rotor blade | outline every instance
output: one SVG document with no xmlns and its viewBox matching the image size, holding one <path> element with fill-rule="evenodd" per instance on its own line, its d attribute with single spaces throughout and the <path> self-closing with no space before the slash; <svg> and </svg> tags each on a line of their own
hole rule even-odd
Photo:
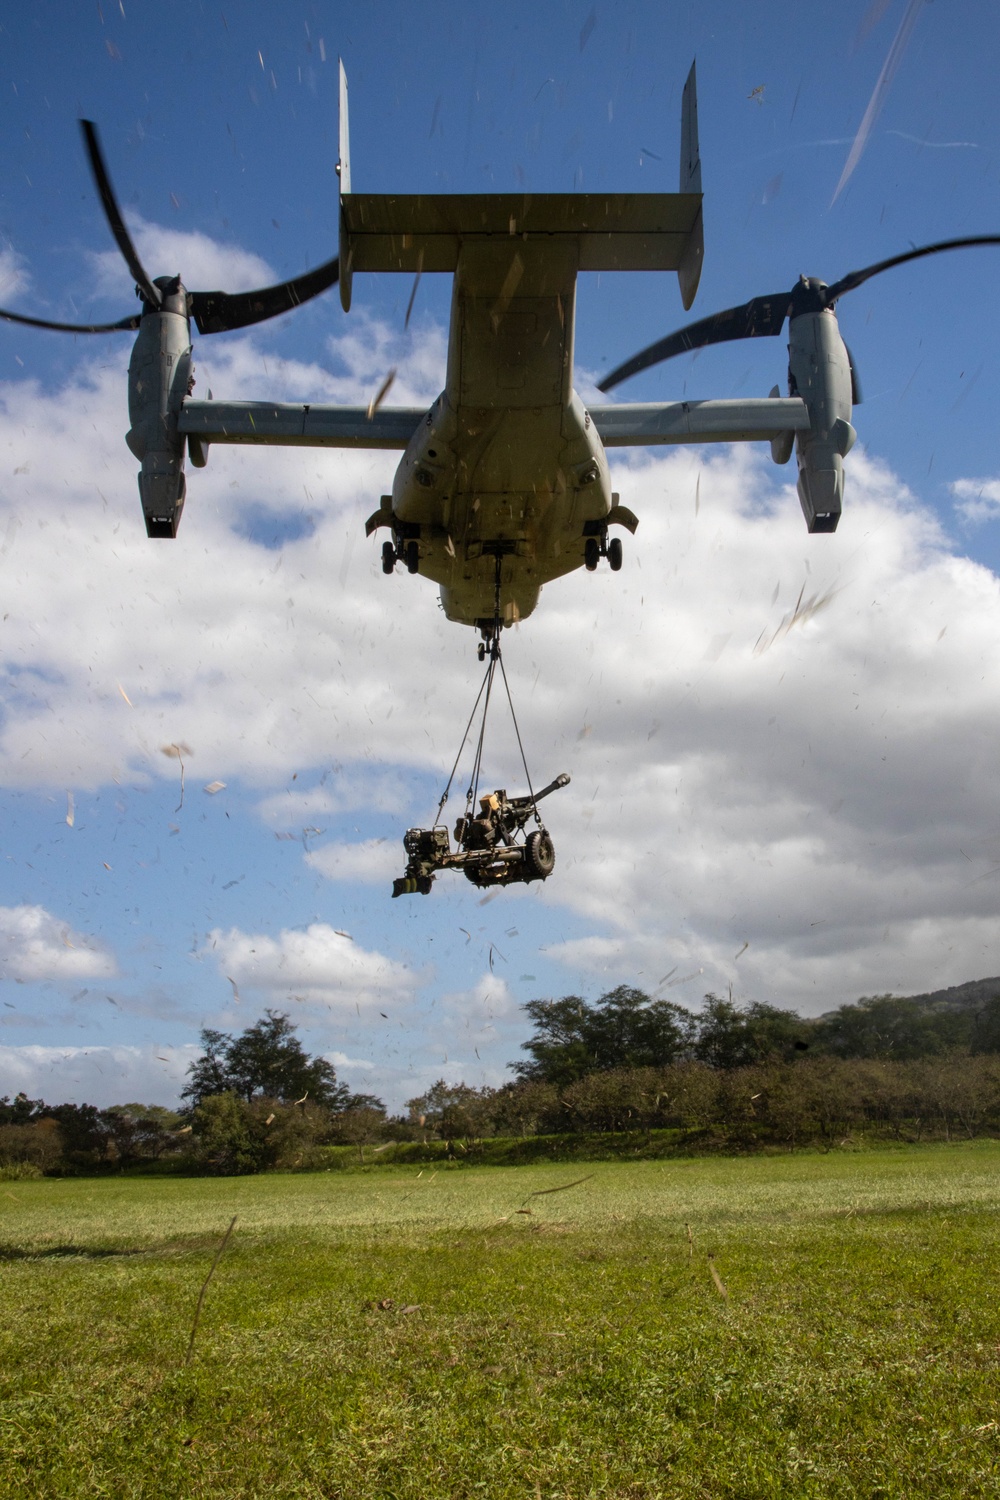
<svg viewBox="0 0 1000 1500">
<path fill-rule="evenodd" d="M 138 329 L 140 321 L 140 314 L 134 314 L 115 323 L 78 325 L 39 319 L 0 309 L 0 318 L 13 322 L 39 328 L 73 333 L 94 334 Z"/>
<path fill-rule="evenodd" d="M 870 278 L 888 269 L 929 255 L 959 248 L 989 245 L 1000 245 L 1000 235 L 968 237 L 938 242 L 905 252 L 857 271 L 851 272 L 824 290 L 824 299 L 829 304 L 847 292 L 857 288 Z"/>
<path fill-rule="evenodd" d="M 728 309 L 686 326 L 647 348 L 615 369 L 599 383 L 598 389 L 605 392 L 632 375 L 684 352 L 715 343 L 751 337 L 779 335 L 791 301 L 791 293 L 784 292 L 753 298 L 744 305 Z"/>
<path fill-rule="evenodd" d="M 126 228 L 107 173 L 94 123 L 81 118 L 80 123 L 92 172 L 111 231 L 143 298 L 154 307 L 158 307 L 162 300 L 161 294 L 149 278 L 142 265 Z"/>
<path fill-rule="evenodd" d="M 301 276 L 277 285 L 249 292 L 230 294 L 218 291 L 189 293 L 189 301 L 192 315 L 200 332 L 204 334 L 227 332 L 278 316 L 322 293 L 337 282 L 339 275 L 339 257 L 334 258 Z"/>
</svg>

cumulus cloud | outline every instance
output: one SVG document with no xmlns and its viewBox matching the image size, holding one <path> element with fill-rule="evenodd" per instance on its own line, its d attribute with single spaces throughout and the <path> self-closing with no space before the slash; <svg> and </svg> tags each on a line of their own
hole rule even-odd
<svg viewBox="0 0 1000 1500">
<path fill-rule="evenodd" d="M 343 1012 L 354 1011 L 355 1006 L 371 1009 L 388 1000 L 400 1001 L 410 997 L 418 979 L 404 964 L 358 946 L 349 936 L 324 923 L 314 923 L 305 929 L 281 931 L 276 939 L 266 934 L 249 934 L 235 928 L 210 932 L 209 941 L 222 973 L 239 987 L 257 991 L 272 999 L 291 998 Z"/>
<path fill-rule="evenodd" d="M 849 458 L 846 510 L 837 535 L 807 537 L 793 488 L 756 448 L 613 454 L 614 484 L 642 522 L 620 574 L 579 572 L 546 588 L 536 614 L 505 638 L 505 659 L 525 744 L 539 780 L 569 769 L 574 786 L 545 805 L 558 856 L 555 876 L 539 890 L 500 892 L 496 900 L 547 908 L 558 931 L 546 946 L 574 989 L 628 979 L 687 1000 L 719 987 L 817 1010 L 867 991 L 921 989 L 998 971 L 993 911 L 1000 858 L 1000 797 L 994 771 L 1000 679 L 1000 592 L 995 575 L 963 555 L 889 469 L 856 450 Z M 445 774 L 478 683 L 473 633 L 445 624 L 426 580 L 384 576 L 363 520 L 392 481 L 394 454 L 221 449 L 191 479 L 179 540 L 148 543 L 139 517 L 134 464 L 123 447 L 125 352 L 48 393 L 25 381 L 1 388 L 0 461 L 10 476 L 0 497 L 0 565 L 5 605 L 0 773 L 13 788 L 99 787 L 115 777 L 177 776 L 161 745 L 191 745 L 190 775 L 258 785 L 264 820 L 299 835 L 352 806 L 379 808 L 404 826 L 428 818 L 412 789 Z M 440 386 L 444 344 L 439 332 L 408 365 L 399 337 L 362 320 L 337 345 L 339 374 L 296 362 L 264 363 L 252 338 L 205 341 L 215 395 L 360 401 L 387 362 L 401 362 L 393 401 Z M 417 988 L 392 950 L 366 953 L 319 925 L 275 934 L 215 933 L 230 976 L 272 998 L 299 993 L 336 1008 Z M 399 873 L 400 845 L 360 819 L 356 843 L 342 831 L 304 854 L 315 871 L 356 881 Z M 502 716 L 488 742 L 484 781 L 513 787 L 520 777 L 516 745 Z M 278 551 L 255 540 L 246 518 L 260 510 L 309 525 Z M 292 769 L 331 773 L 320 791 L 287 791 Z M 479 899 L 453 880 L 453 899 Z"/>
<path fill-rule="evenodd" d="M 16 1047 L 0 1045 L 0 1072 L 5 1093 L 21 1092 L 49 1103 L 90 1103 L 102 1108 L 131 1102 L 154 1103 L 175 1106 L 189 1067 L 201 1050 L 193 1045 L 180 1047 L 156 1045 L 128 1046 L 58 1047 L 34 1045 Z"/>
<path fill-rule="evenodd" d="M 404 774 L 379 771 L 353 762 L 348 769 L 341 765 L 324 770 L 319 785 L 289 788 L 262 798 L 257 807 L 259 815 L 269 825 L 286 829 L 315 828 L 316 820 L 324 820 L 336 814 L 360 809 L 396 815 L 406 806 L 408 798 Z"/>
<path fill-rule="evenodd" d="M 260 257 L 235 244 L 222 242 L 196 231 L 185 231 L 146 220 L 133 210 L 128 215 L 129 231 L 143 265 L 151 277 L 180 274 L 185 286 L 190 290 L 238 292 L 271 285 L 288 278 L 278 274 Z M 95 274 L 95 291 L 106 297 L 122 296 L 132 291 L 130 274 L 117 247 L 87 255 Z"/>
<path fill-rule="evenodd" d="M 7 245 L 0 245 L 0 296 L 8 307 L 22 298 L 30 288 L 30 278 L 24 258 Z"/>
<path fill-rule="evenodd" d="M 955 508 L 966 522 L 976 524 L 995 519 L 1000 513 L 1000 479 L 961 479 L 952 483 L 950 489 L 955 498 Z"/>
<path fill-rule="evenodd" d="M 306 863 L 331 880 L 359 881 L 365 883 L 376 883 L 390 881 L 402 871 L 406 856 L 400 853 L 399 841 L 380 838 L 353 843 L 330 843 L 306 855 Z"/>
<path fill-rule="evenodd" d="M 22 905 L 14 907 L 0 907 L 0 979 L 27 981 L 72 981 L 110 977 L 116 973 L 115 957 L 92 939 L 75 931 L 39 905 Z"/>
<path fill-rule="evenodd" d="M 806 539 L 790 495 L 772 492 L 753 458 L 715 460 L 701 474 L 701 506 L 643 507 L 643 565 L 615 603 L 615 633 L 595 649 L 586 682 L 586 736 L 578 745 L 578 798 L 595 797 L 569 825 L 552 811 L 561 869 L 573 866 L 558 898 L 613 932 L 556 946 L 549 954 L 610 980 L 627 967 L 652 989 L 664 977 L 703 972 L 693 991 L 724 986 L 814 1010 L 864 992 L 914 990 L 994 971 L 999 957 L 991 924 L 997 839 L 982 840 L 982 829 L 1000 828 L 1000 799 L 990 765 L 1000 673 L 1000 595 L 994 575 L 954 553 L 934 521 L 884 468 L 859 456 L 851 465 L 849 507 L 836 538 Z M 698 459 L 679 455 L 665 462 L 678 500 L 693 493 Z M 540 634 L 553 638 L 574 627 L 585 640 L 585 622 L 540 617 Z M 799 597 L 830 601 L 790 630 Z M 662 561 L 658 580 L 648 579 L 649 555 Z M 683 569 L 661 566 L 680 555 Z"/>
</svg>

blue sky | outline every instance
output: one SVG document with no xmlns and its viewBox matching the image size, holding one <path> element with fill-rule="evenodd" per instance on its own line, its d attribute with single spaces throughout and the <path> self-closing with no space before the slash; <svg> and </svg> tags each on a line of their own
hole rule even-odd
<svg viewBox="0 0 1000 1500">
<path fill-rule="evenodd" d="M 349 1083 L 400 1102 L 439 1076 L 497 1082 L 526 1034 L 518 1006 L 532 997 L 635 983 L 694 1006 L 709 987 L 816 1011 L 875 990 L 921 990 L 999 971 L 993 917 L 1000 817 L 994 785 L 1000 493 L 993 286 L 996 250 L 936 258 L 876 279 L 841 302 L 839 319 L 864 381 L 844 518 L 836 538 L 806 538 L 788 473 L 756 449 L 615 454 L 616 487 L 642 519 L 623 571 L 555 583 L 507 646 L 507 665 L 538 776 L 569 770 L 575 783 L 550 803 L 558 870 L 544 888 L 483 897 L 463 881 L 440 879 L 429 900 L 388 901 L 404 828 L 431 815 L 479 680 L 471 634 L 446 624 L 426 581 L 383 577 L 362 523 L 391 481 L 393 456 L 213 450 L 208 470 L 193 474 L 179 540 L 146 542 L 124 433 L 128 335 L 99 341 L 0 327 L 1 943 L 0 1092 L 171 1102 L 204 1024 L 240 1029 L 270 1004 L 288 1010 Z M 681 87 L 697 56 L 707 253 L 694 317 L 790 285 L 801 270 L 830 280 L 917 242 L 998 230 L 997 10 L 985 0 L 942 3 L 772 4 L 248 5 L 148 7 L 107 0 L 79 8 L 37 2 L 4 19 L 1 81 L 0 304 L 54 318 L 117 317 L 133 309 L 128 273 L 111 243 L 79 145 L 77 116 L 95 118 L 127 218 L 151 274 L 180 270 L 189 286 L 235 289 L 297 274 L 336 247 L 337 55 L 349 73 L 353 186 L 384 191 L 662 191 L 676 188 Z M 197 340 L 198 394 L 365 402 L 397 365 L 393 402 L 432 400 L 442 382 L 449 278 L 425 276 L 406 332 L 410 278 L 359 276 L 346 319 L 335 293 L 245 336 Z M 686 320 L 673 276 L 584 276 L 578 298 L 577 384 L 583 395 L 618 360 Z M 624 401 L 763 394 L 784 379 L 783 340 L 755 340 L 676 360 L 620 389 Z M 892 45 L 907 17 L 912 24 L 863 154 L 837 201 L 834 190 Z M 518 777 L 510 733 L 499 724 L 491 769 L 512 790 Z"/>
</svg>

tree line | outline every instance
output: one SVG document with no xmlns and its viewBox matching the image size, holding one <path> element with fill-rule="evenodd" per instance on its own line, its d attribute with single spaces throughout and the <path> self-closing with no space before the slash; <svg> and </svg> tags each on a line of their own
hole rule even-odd
<svg viewBox="0 0 1000 1500">
<path fill-rule="evenodd" d="M 614 1136 L 625 1153 L 656 1147 L 655 1154 L 702 1150 L 746 1150 L 815 1144 L 823 1147 L 872 1140 L 954 1140 L 1000 1133 L 1000 1055 L 942 1056 L 901 1062 L 816 1056 L 794 1063 L 777 1060 L 720 1070 L 701 1062 L 681 1062 L 662 1067 L 619 1068 L 593 1072 L 561 1086 L 542 1080 L 524 1080 L 495 1089 L 440 1082 L 410 1104 L 410 1126 L 423 1131 L 423 1140 L 459 1144 L 464 1155 L 482 1153 L 490 1139 L 541 1136 L 560 1141 L 572 1155 L 574 1137 Z"/>
<path fill-rule="evenodd" d="M 309 1057 L 287 1016 L 270 1010 L 237 1038 L 209 1028 L 201 1030 L 202 1054 L 190 1065 L 179 1111 L 132 1103 L 101 1110 L 89 1104 L 51 1106 L 23 1095 L 0 1099 L 0 1172 L 7 1177 L 155 1167 L 224 1174 L 252 1173 L 272 1168 L 315 1165 L 322 1146 L 369 1140 L 388 1118 L 383 1102 L 370 1094 L 355 1094 L 337 1080 L 333 1066 L 323 1057 Z"/>
<path fill-rule="evenodd" d="M 331 1146 L 352 1146 L 364 1162 L 366 1149 L 394 1142 L 460 1142 L 466 1152 L 489 1138 L 622 1133 L 651 1145 L 653 1131 L 669 1132 L 675 1146 L 743 1149 L 770 1144 L 791 1146 L 875 1134 L 910 1140 L 1000 1132 L 1000 986 L 968 1005 L 932 1005 L 913 997 L 869 996 L 814 1020 L 758 1001 L 743 1005 L 710 993 L 699 1013 L 620 985 L 592 1003 L 576 995 L 529 1001 L 523 1008 L 533 1028 L 510 1082 L 496 1088 L 439 1081 L 394 1118 L 376 1096 L 352 1093 L 325 1058 L 308 1056 L 287 1016 L 270 1010 L 237 1038 L 206 1027 L 177 1111 L 133 1103 L 102 1110 L 88 1104 L 50 1106 L 22 1095 L 0 1099 L 0 1173 L 6 1176 L 143 1167 L 229 1174 L 324 1164 Z"/>
<path fill-rule="evenodd" d="M 624 1068 L 659 1067 L 682 1062 L 700 1062 L 713 1069 L 733 1069 L 775 1060 L 790 1062 L 820 1055 L 850 1060 L 909 1061 L 958 1053 L 977 1055 L 1000 1053 L 1000 983 L 996 992 L 973 1006 L 931 1006 L 914 997 L 868 996 L 813 1020 L 763 1002 L 739 1003 L 708 993 L 698 1014 L 629 986 L 618 986 L 591 1003 L 576 995 L 528 1002 L 523 1008 L 533 1025 L 533 1035 L 521 1046 L 530 1056 L 511 1065 L 518 1078 L 564 1086 L 592 1073 Z"/>
</svg>

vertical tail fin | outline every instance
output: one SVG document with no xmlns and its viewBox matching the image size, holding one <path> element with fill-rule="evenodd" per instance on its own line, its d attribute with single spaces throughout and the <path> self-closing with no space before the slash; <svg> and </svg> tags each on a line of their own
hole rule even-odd
<svg viewBox="0 0 1000 1500">
<path fill-rule="evenodd" d="M 679 192 L 701 194 L 702 188 L 698 132 L 696 82 L 696 66 L 693 61 L 683 92 L 681 131 L 680 175 Z M 688 238 L 678 273 L 679 283 L 684 309 L 690 308 L 697 292 L 704 256 L 704 237 L 702 213 L 699 207 L 697 220 Z"/>
<path fill-rule="evenodd" d="M 348 104 L 348 89 L 345 69 L 341 58 L 339 62 L 339 159 L 337 165 L 340 200 L 351 193 L 350 154 Z M 343 206 L 341 202 L 340 213 L 340 246 L 339 253 L 340 265 L 339 284 L 342 307 L 346 311 L 350 310 L 352 271 L 350 260 L 349 244 L 344 221 Z"/>
</svg>

